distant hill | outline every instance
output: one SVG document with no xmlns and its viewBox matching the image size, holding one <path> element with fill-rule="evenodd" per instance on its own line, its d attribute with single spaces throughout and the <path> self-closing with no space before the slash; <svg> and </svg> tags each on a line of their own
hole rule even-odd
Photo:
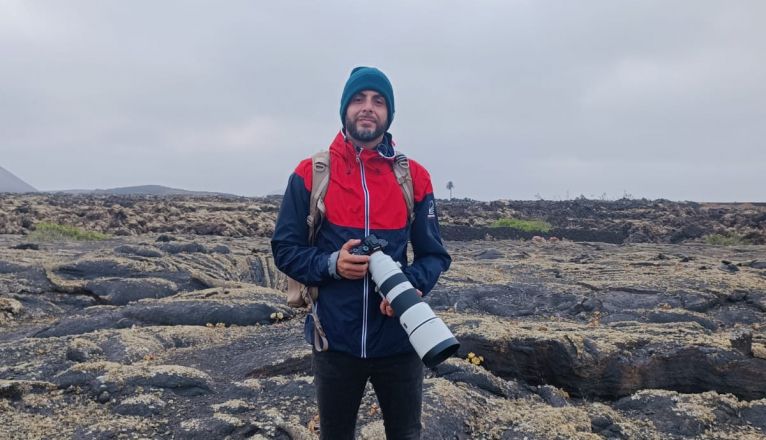
<svg viewBox="0 0 766 440">
<path fill-rule="evenodd" d="M 113 195 L 152 195 L 159 196 L 174 195 L 197 196 L 213 196 L 236 197 L 241 197 L 233 194 L 201 191 L 192 191 L 174 188 L 158 185 L 143 185 L 139 186 L 121 187 L 116 188 L 88 190 L 82 189 L 78 189 L 55 191 L 56 193 L 75 194 Z"/>
<path fill-rule="evenodd" d="M 37 189 L 36 189 L 13 174 L 9 171 L 0 166 L 0 193 L 6 192 L 9 193 L 18 193 L 37 192 Z"/>
</svg>

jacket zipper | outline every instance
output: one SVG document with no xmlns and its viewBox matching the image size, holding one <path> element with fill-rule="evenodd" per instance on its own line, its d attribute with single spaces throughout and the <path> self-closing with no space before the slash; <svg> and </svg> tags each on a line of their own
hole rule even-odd
<svg viewBox="0 0 766 440">
<path fill-rule="evenodd" d="M 361 157 L 362 149 L 358 149 L 356 156 L 356 159 L 360 167 L 362 188 L 364 195 L 364 233 L 365 237 L 369 235 L 369 227 L 370 223 L 369 214 L 369 192 L 366 183 L 366 179 L 363 162 L 362 163 Z M 361 357 L 366 359 L 367 355 L 366 345 L 368 318 L 368 306 L 369 300 L 368 296 L 369 288 L 369 275 L 363 279 L 363 321 L 361 347 Z"/>
</svg>

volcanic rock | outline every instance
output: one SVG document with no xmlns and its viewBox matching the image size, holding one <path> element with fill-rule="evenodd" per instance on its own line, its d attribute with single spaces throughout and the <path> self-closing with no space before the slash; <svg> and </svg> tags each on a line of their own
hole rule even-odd
<svg viewBox="0 0 766 440">
<path fill-rule="evenodd" d="M 423 438 L 491 439 L 612 438 L 632 439 L 685 438 L 763 438 L 766 431 L 766 359 L 764 271 L 753 262 L 766 261 L 766 250 L 760 245 L 710 246 L 702 243 L 705 234 L 731 230 L 744 235 L 764 209 L 759 205 L 718 205 L 646 201 L 442 203 L 443 221 L 481 232 L 477 241 L 445 241 L 454 263 L 425 299 L 462 342 L 457 355 L 425 373 L 423 409 Z M 39 250 L 17 248 L 28 239 L 21 234 L 0 236 L 0 438 L 121 438 L 129 434 L 138 438 L 315 438 L 319 428 L 312 376 L 312 348 L 304 339 L 305 311 L 287 308 L 283 292 L 286 278 L 275 269 L 268 240 L 279 200 L 116 197 L 0 196 L 0 222 L 18 234 L 41 219 L 107 232 L 123 230 L 131 235 L 100 241 L 39 243 Z M 569 234 L 539 241 L 503 240 L 489 223 L 508 217 L 544 218 Z M 357 438 L 381 438 L 384 430 L 379 405 L 370 386 L 360 404 Z M 696 222 L 705 233 L 668 245 L 673 234 Z M 718 267 L 725 260 L 740 271 L 699 270 Z M 603 241 L 596 243 L 571 241 L 578 234 Z M 466 358 L 471 351 L 484 360 L 476 366 Z M 475 215 L 472 227 L 463 215 Z M 206 231 L 201 225 L 224 225 Z"/>
</svg>

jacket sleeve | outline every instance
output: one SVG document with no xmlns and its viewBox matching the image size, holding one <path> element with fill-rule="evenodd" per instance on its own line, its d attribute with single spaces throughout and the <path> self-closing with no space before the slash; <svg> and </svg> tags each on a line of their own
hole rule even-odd
<svg viewBox="0 0 766 440">
<path fill-rule="evenodd" d="M 447 271 L 451 263 L 451 258 L 443 244 L 440 234 L 435 201 L 431 187 L 430 177 L 423 168 L 421 176 L 414 174 L 417 170 L 413 169 L 413 179 L 416 186 L 415 193 L 416 202 L 414 209 L 415 216 L 410 231 L 410 241 L 412 245 L 414 256 L 413 263 L 403 270 L 411 283 L 425 295 L 433 289 L 441 273 Z M 425 183 L 418 185 L 418 181 L 425 179 Z M 420 191 L 422 198 L 418 201 Z M 425 190 L 418 190 L 419 186 Z"/>
<path fill-rule="evenodd" d="M 303 178 L 296 172 L 291 175 L 281 205 L 271 243 L 272 251 L 277 268 L 290 277 L 306 285 L 313 286 L 321 285 L 333 279 L 332 273 L 328 268 L 332 252 L 326 252 L 308 244 L 308 226 L 306 222 L 309 209 L 310 190 L 306 185 Z"/>
</svg>

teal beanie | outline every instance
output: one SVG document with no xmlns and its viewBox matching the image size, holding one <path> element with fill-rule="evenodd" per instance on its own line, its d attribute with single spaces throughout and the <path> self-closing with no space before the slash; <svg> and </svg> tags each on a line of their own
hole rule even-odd
<svg viewBox="0 0 766 440">
<path fill-rule="evenodd" d="M 360 66 L 353 69 L 345 85 L 340 102 L 340 117 L 343 125 L 345 126 L 345 116 L 347 108 L 352 97 L 363 90 L 373 90 L 379 93 L 385 97 L 387 105 L 388 119 L 387 129 L 393 120 L 394 112 L 394 99 L 393 90 L 390 82 L 386 75 L 377 68 Z"/>
</svg>

